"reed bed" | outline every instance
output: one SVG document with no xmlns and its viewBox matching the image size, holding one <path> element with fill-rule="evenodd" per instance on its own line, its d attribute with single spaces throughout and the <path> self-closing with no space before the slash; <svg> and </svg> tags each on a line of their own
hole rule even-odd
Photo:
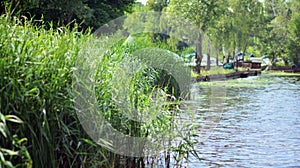
<svg viewBox="0 0 300 168">
<path fill-rule="evenodd" d="M 73 72 L 78 54 L 81 48 L 94 38 L 91 33 L 77 31 L 76 26 L 71 31 L 67 26 L 56 29 L 51 28 L 47 31 L 42 26 L 38 27 L 31 24 L 31 21 L 26 18 L 19 19 L 8 15 L 1 15 L 0 20 L 0 126 L 0 164 L 9 167 L 144 167 L 148 160 L 152 160 L 150 164 L 155 165 L 152 158 L 131 158 L 118 155 L 111 152 L 93 142 L 81 126 L 74 107 L 74 97 L 72 89 Z M 143 45 L 134 45 L 125 49 L 119 45 L 103 56 L 95 74 L 97 101 L 105 117 L 116 129 L 125 134 L 144 137 L 150 132 L 156 133 L 166 129 L 170 129 L 173 113 L 166 108 L 158 119 L 147 125 L 131 121 L 122 115 L 114 103 L 112 95 L 112 75 L 124 58 L 124 50 L 127 54 Z M 132 92 L 129 96 L 136 104 L 136 108 L 146 108 L 149 104 L 149 88 L 159 77 L 157 70 L 146 69 L 134 77 L 135 81 L 131 84 Z M 177 146 L 166 148 L 167 153 L 162 157 L 170 159 L 170 151 L 173 151 L 175 160 L 179 163 L 184 157 L 193 152 L 193 144 L 190 138 L 195 135 L 191 134 L 190 137 L 183 137 L 183 141 Z M 132 91 L 143 88 L 139 93 Z"/>
<path fill-rule="evenodd" d="M 79 48 L 83 41 L 91 37 L 88 34 L 83 36 L 81 32 L 75 30 L 69 30 L 65 27 L 46 30 L 41 27 L 34 26 L 25 18 L 21 19 L 13 18 L 9 15 L 2 15 L 0 19 L 0 58 L 0 86 L 1 90 L 0 107 L 2 116 L 14 116 L 18 118 L 18 124 L 11 122 L 5 122 L 5 127 L 1 127 L 1 132 L 6 133 L 6 137 L 1 135 L 1 149 L 6 149 L 12 152 L 2 152 L 1 163 L 10 167 L 14 166 L 29 167 L 79 167 L 84 164 L 87 167 L 94 162 L 100 154 L 100 161 L 104 161 L 100 147 L 94 144 L 83 131 L 77 118 L 76 113 L 73 107 L 72 96 L 72 71 Z"/>
</svg>

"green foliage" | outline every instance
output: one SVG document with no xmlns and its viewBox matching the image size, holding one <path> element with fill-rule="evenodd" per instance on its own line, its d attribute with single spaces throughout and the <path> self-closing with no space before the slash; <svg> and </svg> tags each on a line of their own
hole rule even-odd
<svg viewBox="0 0 300 168">
<path fill-rule="evenodd" d="M 14 144 L 19 146 L 16 150 L 20 148 L 24 151 L 29 150 L 24 159 L 14 157 L 6 158 L 14 165 L 26 165 L 32 158 L 32 167 L 79 167 L 82 165 L 92 165 L 95 160 L 104 161 L 106 158 L 102 156 L 101 148 L 97 146 L 91 146 L 87 141 L 88 137 L 82 130 L 73 107 L 72 86 L 72 74 L 75 59 L 79 49 L 85 40 L 91 36 L 83 35 L 75 29 L 72 32 L 65 28 L 45 30 L 33 26 L 26 20 L 21 21 L 8 15 L 2 15 L 0 19 L 0 30 L 1 34 L 0 43 L 0 86 L 1 90 L 0 103 L 0 110 L 4 116 L 8 116 L 12 115 L 17 116 L 23 121 L 23 125 L 7 125 L 7 129 L 11 132 L 11 135 L 17 135 L 22 139 L 17 139 L 9 135 L 7 139 L 0 138 L 0 143 L 2 148 L 11 148 L 14 142 L 21 142 Z M 81 36 L 80 40 L 77 36 Z"/>
<path fill-rule="evenodd" d="M 285 66 L 285 63 L 280 61 L 281 62 L 276 62 L 275 65 L 278 66 Z"/>
<path fill-rule="evenodd" d="M 101 147 L 91 140 L 82 128 L 76 113 L 72 88 L 76 60 L 82 48 L 91 44 L 96 44 L 97 39 L 91 35 L 78 32 L 76 28 L 69 30 L 64 27 L 57 29 L 51 28 L 47 30 L 32 25 L 26 18 L 22 21 L 9 15 L 2 15 L 0 19 L 0 30 L 1 34 L 0 43 L 0 86 L 1 90 L 0 103 L 1 119 L 0 125 L 1 163 L 9 166 L 34 167 L 100 167 L 127 166 L 122 160 L 130 159 L 143 166 L 143 159 L 129 158 L 114 154 L 107 150 L 110 144 L 103 139 L 107 148 Z M 134 52 L 144 47 L 170 47 L 162 43 L 155 43 L 150 40 L 146 42 L 147 37 L 138 37 L 133 44 L 122 44 L 123 40 L 116 44 L 101 58 L 94 76 L 96 82 L 95 86 L 97 101 L 103 115 L 116 129 L 125 134 L 133 136 L 144 137 L 161 133 L 176 127 L 176 124 L 172 123 L 176 116 L 178 102 L 168 103 L 168 99 L 177 89 L 168 85 L 176 83 L 174 79 L 161 70 L 146 68 L 135 74 L 129 81 L 130 94 L 126 95 L 137 109 L 144 110 L 149 109 L 150 100 L 155 99 L 159 102 L 155 108 L 160 110 L 156 119 L 149 123 L 140 123 L 129 119 L 114 102 L 113 95 L 113 87 L 120 89 L 125 86 L 120 83 L 114 83 L 113 76 L 117 70 L 124 71 L 119 66 Z M 186 145 L 180 152 L 184 154 L 177 158 L 187 156 L 193 145 Z M 153 94 L 162 89 L 164 95 Z M 20 123 L 19 125 L 13 124 L 8 124 L 8 121 Z M 88 54 L 98 55 L 97 51 Z M 174 137 L 179 135 L 174 133 Z"/>
<path fill-rule="evenodd" d="M 188 42 L 184 41 L 183 37 L 187 38 L 188 37 L 182 34 L 189 34 L 187 31 L 182 29 L 170 32 L 167 32 L 175 27 L 179 29 L 176 24 L 169 23 L 166 19 L 171 20 L 167 17 L 173 17 L 173 15 L 169 15 L 166 13 L 162 13 L 150 11 L 145 12 L 140 10 L 140 8 L 138 8 L 136 13 L 131 14 L 125 19 L 124 23 L 123 28 L 127 30 L 130 34 L 141 46 L 156 47 L 167 49 L 175 53 L 179 53 L 186 47 Z M 182 21 L 184 19 L 177 19 L 178 22 Z M 149 10 L 145 6 L 143 9 Z M 173 28 L 170 28 L 171 24 Z M 165 33 L 159 33 L 163 31 Z M 141 42 L 144 41 L 144 43 Z"/>
<path fill-rule="evenodd" d="M 185 50 L 182 50 L 180 54 L 190 54 L 195 52 L 195 47 L 193 46 L 189 47 L 183 49 Z"/>
<path fill-rule="evenodd" d="M 298 66 L 300 66 L 300 26 L 300 15 L 298 11 L 300 10 L 300 2 L 296 0 L 295 0 L 291 2 L 292 8 L 292 10 L 293 12 L 291 20 L 289 23 L 288 27 L 289 31 L 289 37 L 287 46 L 289 55 L 294 64 L 295 64 Z"/>
<path fill-rule="evenodd" d="M 203 71 L 201 72 L 201 76 L 211 75 L 218 74 L 224 74 L 222 75 L 229 74 L 237 71 L 234 69 L 225 69 L 222 67 L 214 67 L 212 68 L 208 71 Z"/>
<path fill-rule="evenodd" d="M 170 1 L 167 11 L 177 14 L 186 18 L 193 22 L 203 31 L 207 30 L 208 27 L 217 19 L 220 14 L 221 4 L 222 6 L 222 1 L 215 0 L 213 1 L 206 0 L 204 1 L 196 1 L 176 0 L 172 0 L 174 1 Z"/>
<path fill-rule="evenodd" d="M 248 53 L 254 54 L 255 57 L 261 57 L 262 56 L 260 52 L 259 51 L 258 47 L 254 45 L 253 46 L 249 46 L 247 50 L 247 54 Z"/>
<path fill-rule="evenodd" d="M 207 45 L 204 45 L 204 41 L 210 43 L 210 36 L 209 34 L 206 40 L 204 34 L 211 26 L 213 26 L 224 11 L 225 8 L 221 7 L 224 3 L 223 1 L 217 0 L 209 1 L 211 0 L 200 1 L 196 1 L 190 0 L 192 1 L 180 0 L 174 0 L 169 2 L 169 4 L 166 10 L 166 11 L 180 16 L 187 19 L 195 25 L 198 29 L 197 34 L 192 35 L 197 36 L 197 40 L 195 41 L 196 45 L 196 59 L 197 59 L 196 63 L 196 67 L 197 73 L 200 73 L 201 66 L 200 66 L 202 61 L 204 49 Z M 210 60 L 210 54 L 211 48 L 215 48 L 210 46 L 208 47 L 207 48 L 207 52 L 208 60 Z M 210 65 L 206 66 L 209 70 Z M 176 19 L 175 21 L 172 22 L 176 22 Z"/>
<path fill-rule="evenodd" d="M 164 8 L 168 6 L 169 1 L 167 0 L 148 0 L 146 6 L 151 10 L 153 10 L 159 12 L 163 11 Z"/>
<path fill-rule="evenodd" d="M 104 1 L 96 0 L 71 0 L 73 1 L 65 0 L 51 0 L 53 1 L 43 0 L 23 1 L 17 0 L 9 1 L 11 0 L 6 0 L 1 2 L 0 10 L 4 11 L 5 3 L 12 3 L 15 10 L 16 14 L 21 16 L 24 15 L 29 18 L 33 17 L 37 20 L 42 20 L 47 23 L 53 22 L 55 28 L 57 27 L 70 24 L 72 21 L 76 20 L 77 23 L 81 23 L 81 28 L 85 29 L 89 27 L 98 28 L 104 24 L 116 18 L 124 15 L 124 12 L 130 12 L 132 7 L 135 2 L 134 0 L 125 0 L 121 1 L 117 0 Z"/>
<path fill-rule="evenodd" d="M 250 62 L 251 61 L 249 56 L 245 56 L 244 59 L 245 62 Z"/>
<path fill-rule="evenodd" d="M 262 15 L 255 20 L 259 23 L 253 38 L 250 42 L 250 45 L 254 47 L 260 54 L 258 55 L 268 55 L 273 63 L 277 58 L 282 58 L 287 65 L 289 58 L 288 49 L 287 47 L 289 32 L 287 28 L 291 18 L 290 2 L 286 1 L 273 1 L 269 0 L 263 2 L 262 11 Z"/>
<path fill-rule="evenodd" d="M 11 127 L 10 124 L 23 124 L 23 121 L 15 115 L 6 115 L 4 116 L 0 111 L 0 137 L 4 139 L 5 143 L 10 149 L 0 146 L 0 165 L 3 165 L 10 168 L 22 166 L 25 167 L 32 167 L 32 161 L 29 153 L 26 146 L 27 142 L 27 138 L 21 138 L 20 140 L 16 134 L 12 135 L 12 133 L 9 128 Z"/>
</svg>

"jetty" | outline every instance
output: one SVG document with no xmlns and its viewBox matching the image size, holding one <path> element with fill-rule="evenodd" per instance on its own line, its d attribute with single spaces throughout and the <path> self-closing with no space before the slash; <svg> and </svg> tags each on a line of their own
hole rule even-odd
<svg viewBox="0 0 300 168">
<path fill-rule="evenodd" d="M 256 76 L 261 74 L 261 69 L 250 69 L 252 70 L 248 70 L 235 72 L 228 74 L 216 74 L 201 76 L 196 77 L 196 82 L 209 81 L 219 81 L 231 79 L 244 78 L 248 77 L 249 76 Z"/>
</svg>

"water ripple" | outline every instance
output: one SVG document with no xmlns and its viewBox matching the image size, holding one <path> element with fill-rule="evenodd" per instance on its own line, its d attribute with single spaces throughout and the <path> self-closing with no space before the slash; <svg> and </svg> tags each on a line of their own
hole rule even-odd
<svg viewBox="0 0 300 168">
<path fill-rule="evenodd" d="M 224 112 L 220 121 L 209 137 L 203 144 L 196 146 L 202 160 L 193 159 L 192 157 L 188 167 L 295 167 L 300 166 L 300 77 L 285 77 L 263 76 L 254 78 L 235 80 L 223 83 L 218 83 L 226 86 L 226 93 L 227 97 L 224 106 Z M 198 112 L 197 117 L 202 120 L 206 113 L 207 109 L 214 109 L 206 105 L 209 98 L 208 85 L 203 86 L 199 85 L 198 102 L 194 105 Z"/>
</svg>

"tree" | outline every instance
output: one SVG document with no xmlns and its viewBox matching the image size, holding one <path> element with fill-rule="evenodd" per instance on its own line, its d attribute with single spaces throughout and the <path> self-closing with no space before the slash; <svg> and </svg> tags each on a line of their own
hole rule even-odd
<svg viewBox="0 0 300 168">
<path fill-rule="evenodd" d="M 288 37 L 289 37 L 287 47 L 289 49 L 288 52 L 290 58 L 293 62 L 295 64 L 299 67 L 300 65 L 300 26 L 300 13 L 299 15 L 300 7 L 300 2 L 297 0 L 292 0 L 291 3 L 292 16 L 291 20 L 288 25 L 289 34 Z"/>
<path fill-rule="evenodd" d="M 237 61 L 237 53 L 238 51 L 242 51 L 245 56 L 245 54 L 249 45 L 251 41 L 255 36 L 258 28 L 259 26 L 259 18 L 262 13 L 262 3 L 256 0 L 229 0 L 229 16 L 230 18 L 227 17 L 229 24 L 228 22 L 227 28 L 231 30 L 230 33 L 228 40 L 227 41 L 231 42 L 227 46 L 229 45 L 231 49 L 232 55 Z"/>
<path fill-rule="evenodd" d="M 291 18 L 291 12 L 288 1 L 282 0 L 274 1 L 272 0 L 264 0 L 263 18 L 260 19 L 260 26 L 259 30 L 257 34 L 258 40 L 257 38 L 257 43 L 261 51 L 261 53 L 269 55 L 270 59 L 275 66 L 275 59 L 279 56 L 284 59 L 285 63 L 288 64 L 287 48 L 286 44 L 288 39 L 288 25 Z"/>
<path fill-rule="evenodd" d="M 151 10 L 159 12 L 162 12 L 164 8 L 168 6 L 169 1 L 167 0 L 148 0 L 146 6 Z"/>
<path fill-rule="evenodd" d="M 202 49 L 203 41 L 203 34 L 214 21 L 218 19 L 222 12 L 221 7 L 224 2 L 220 0 L 201 0 L 203 1 L 197 0 L 171 0 L 167 9 L 168 12 L 174 13 L 188 19 L 199 27 L 199 29 L 196 47 L 196 60 L 197 65 L 196 69 L 199 74 L 200 72 L 202 59 L 203 57 L 203 47 Z"/>
<path fill-rule="evenodd" d="M 65 0 L 50 0 L 52 1 L 44 0 L 25 1 L 19 0 L 11 0 L 13 1 L 6 0 L 5 2 L 9 2 L 13 4 L 20 15 L 24 15 L 30 18 L 34 17 L 35 21 L 36 20 L 44 19 L 42 20 L 46 22 L 53 22 L 54 26 L 59 26 L 68 24 L 75 19 L 77 23 L 81 23 L 82 28 L 90 27 L 97 28 L 101 26 L 105 23 L 118 17 L 124 15 L 124 12 L 130 12 L 135 1 L 136 0 L 125 0 L 121 1 L 117 0 L 104 1 L 98 0 L 71 0 L 73 1 Z M 4 1 L 1 5 L 1 9 L 3 12 L 4 6 Z"/>
<path fill-rule="evenodd" d="M 93 15 L 91 19 L 91 22 L 88 23 L 88 25 L 93 25 L 93 27 L 99 27 L 108 22 L 125 14 L 125 12 L 132 12 L 132 9 L 135 4 L 135 0 L 121 0 L 123 1 L 117 0 L 104 0 L 106 1 L 100 0 L 88 0 L 87 3 L 89 7 L 93 10 Z"/>
<path fill-rule="evenodd" d="M 224 4 L 223 6 L 224 10 L 222 11 L 224 11 L 219 18 L 209 29 L 209 33 L 212 41 L 215 46 L 215 51 L 216 49 L 217 57 L 220 50 L 221 48 L 223 52 L 223 57 L 227 59 L 224 61 L 226 62 L 228 62 L 226 60 L 230 58 L 228 58 L 228 53 L 225 48 L 230 48 L 231 40 L 230 38 L 232 33 L 232 26 L 230 23 L 231 15 L 231 11 L 224 9 L 226 8 L 228 9 L 229 8 L 228 4 Z M 222 60 L 223 62 L 224 60 L 224 59 Z"/>
</svg>

